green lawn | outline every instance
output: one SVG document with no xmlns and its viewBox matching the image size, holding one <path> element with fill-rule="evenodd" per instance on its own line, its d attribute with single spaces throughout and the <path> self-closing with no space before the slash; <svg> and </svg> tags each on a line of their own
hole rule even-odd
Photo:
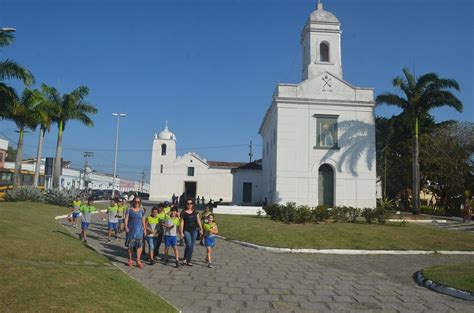
<svg viewBox="0 0 474 313">
<path fill-rule="evenodd" d="M 272 247 L 336 249 L 337 248 L 356 249 L 387 250 L 391 249 L 398 250 L 463 250 L 474 251 L 474 234 L 441 229 L 426 225 L 409 224 L 400 227 L 398 223 L 384 225 L 359 223 L 299 224 L 287 224 L 261 217 L 229 215 L 215 215 L 221 235 L 229 238 Z"/>
<path fill-rule="evenodd" d="M 176 310 L 154 294 L 110 264 L 106 258 L 84 245 L 54 220 L 54 216 L 66 214 L 66 209 L 44 204 L 23 202 L 23 203 L 2 203 L 0 205 L 0 282 L 1 286 L 0 301 L 3 312 L 38 311 L 48 312 L 52 311 L 83 312 L 176 312 Z"/>
<path fill-rule="evenodd" d="M 446 286 L 453 287 L 474 293 L 474 263 L 466 263 L 468 264 L 444 265 L 431 267 L 423 270 L 424 277 L 430 279 L 433 281 L 442 284 Z"/>
</svg>

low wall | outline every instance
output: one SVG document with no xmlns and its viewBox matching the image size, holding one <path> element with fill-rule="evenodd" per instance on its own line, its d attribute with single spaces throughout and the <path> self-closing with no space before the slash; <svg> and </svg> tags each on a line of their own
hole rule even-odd
<svg viewBox="0 0 474 313">
<path fill-rule="evenodd" d="M 261 214 L 265 214 L 261 206 L 245 206 L 229 205 L 223 206 L 225 205 L 218 205 L 215 209 L 214 207 L 213 213 L 218 214 L 240 215 L 258 215 L 259 210 Z"/>
</svg>

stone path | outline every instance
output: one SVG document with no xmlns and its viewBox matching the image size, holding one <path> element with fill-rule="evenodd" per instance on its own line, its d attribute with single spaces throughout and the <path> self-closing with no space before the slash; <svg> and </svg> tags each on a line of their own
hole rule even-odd
<svg viewBox="0 0 474 313">
<path fill-rule="evenodd" d="M 152 266 L 146 264 L 143 269 L 129 268 L 126 264 L 126 251 L 123 245 L 123 238 L 106 244 L 106 225 L 98 216 L 94 215 L 88 244 L 101 252 L 120 268 L 184 312 L 362 312 L 474 312 L 474 304 L 436 293 L 416 285 L 410 277 L 414 272 L 424 267 L 434 264 L 452 263 L 474 261 L 473 256 L 392 256 L 361 256 L 278 254 L 245 247 L 218 239 L 215 255 L 215 268 L 211 269 L 207 268 L 204 263 L 205 249 L 197 245 L 194 251 L 194 266 L 175 269 L 170 261 L 170 266 L 159 263 Z M 72 233 L 78 233 L 77 229 L 66 226 Z M 180 248 L 181 256 L 184 249 Z"/>
</svg>

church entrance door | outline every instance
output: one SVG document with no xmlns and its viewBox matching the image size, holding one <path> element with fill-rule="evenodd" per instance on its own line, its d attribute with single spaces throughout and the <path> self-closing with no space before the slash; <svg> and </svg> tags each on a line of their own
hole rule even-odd
<svg viewBox="0 0 474 313">
<path fill-rule="evenodd" d="M 186 198 L 190 198 L 194 199 L 196 198 L 197 182 L 185 182 L 185 196 Z"/>
<path fill-rule="evenodd" d="M 325 205 L 329 207 L 334 207 L 334 173 L 332 167 L 327 164 L 322 164 L 319 169 L 318 186 L 318 205 Z"/>
</svg>

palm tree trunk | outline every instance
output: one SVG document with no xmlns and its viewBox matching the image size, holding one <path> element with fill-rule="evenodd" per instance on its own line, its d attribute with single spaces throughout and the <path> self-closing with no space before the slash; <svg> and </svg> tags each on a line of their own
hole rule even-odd
<svg viewBox="0 0 474 313">
<path fill-rule="evenodd" d="M 21 183 L 21 175 L 22 155 L 24 136 L 24 127 L 20 127 L 19 132 L 19 137 L 17 147 L 17 151 L 15 163 L 14 176 L 14 187 L 19 187 Z"/>
<path fill-rule="evenodd" d="M 61 160 L 62 148 L 63 123 L 63 121 L 59 121 L 58 124 L 58 134 L 56 151 L 56 155 L 54 164 L 53 177 L 53 188 L 59 188 L 59 183 L 62 164 Z"/>
<path fill-rule="evenodd" d="M 419 122 L 418 117 L 415 117 L 414 133 L 413 152 L 413 188 L 412 192 L 413 204 L 412 202 L 413 208 L 413 214 L 419 214 L 419 188 L 420 190 L 419 183 L 419 127 Z"/>
<path fill-rule="evenodd" d="M 34 182 L 34 186 L 37 187 L 38 187 L 40 171 L 41 163 L 42 152 L 44 137 L 46 129 L 41 128 L 39 134 L 38 144 L 37 155 L 35 170 Z"/>
</svg>

